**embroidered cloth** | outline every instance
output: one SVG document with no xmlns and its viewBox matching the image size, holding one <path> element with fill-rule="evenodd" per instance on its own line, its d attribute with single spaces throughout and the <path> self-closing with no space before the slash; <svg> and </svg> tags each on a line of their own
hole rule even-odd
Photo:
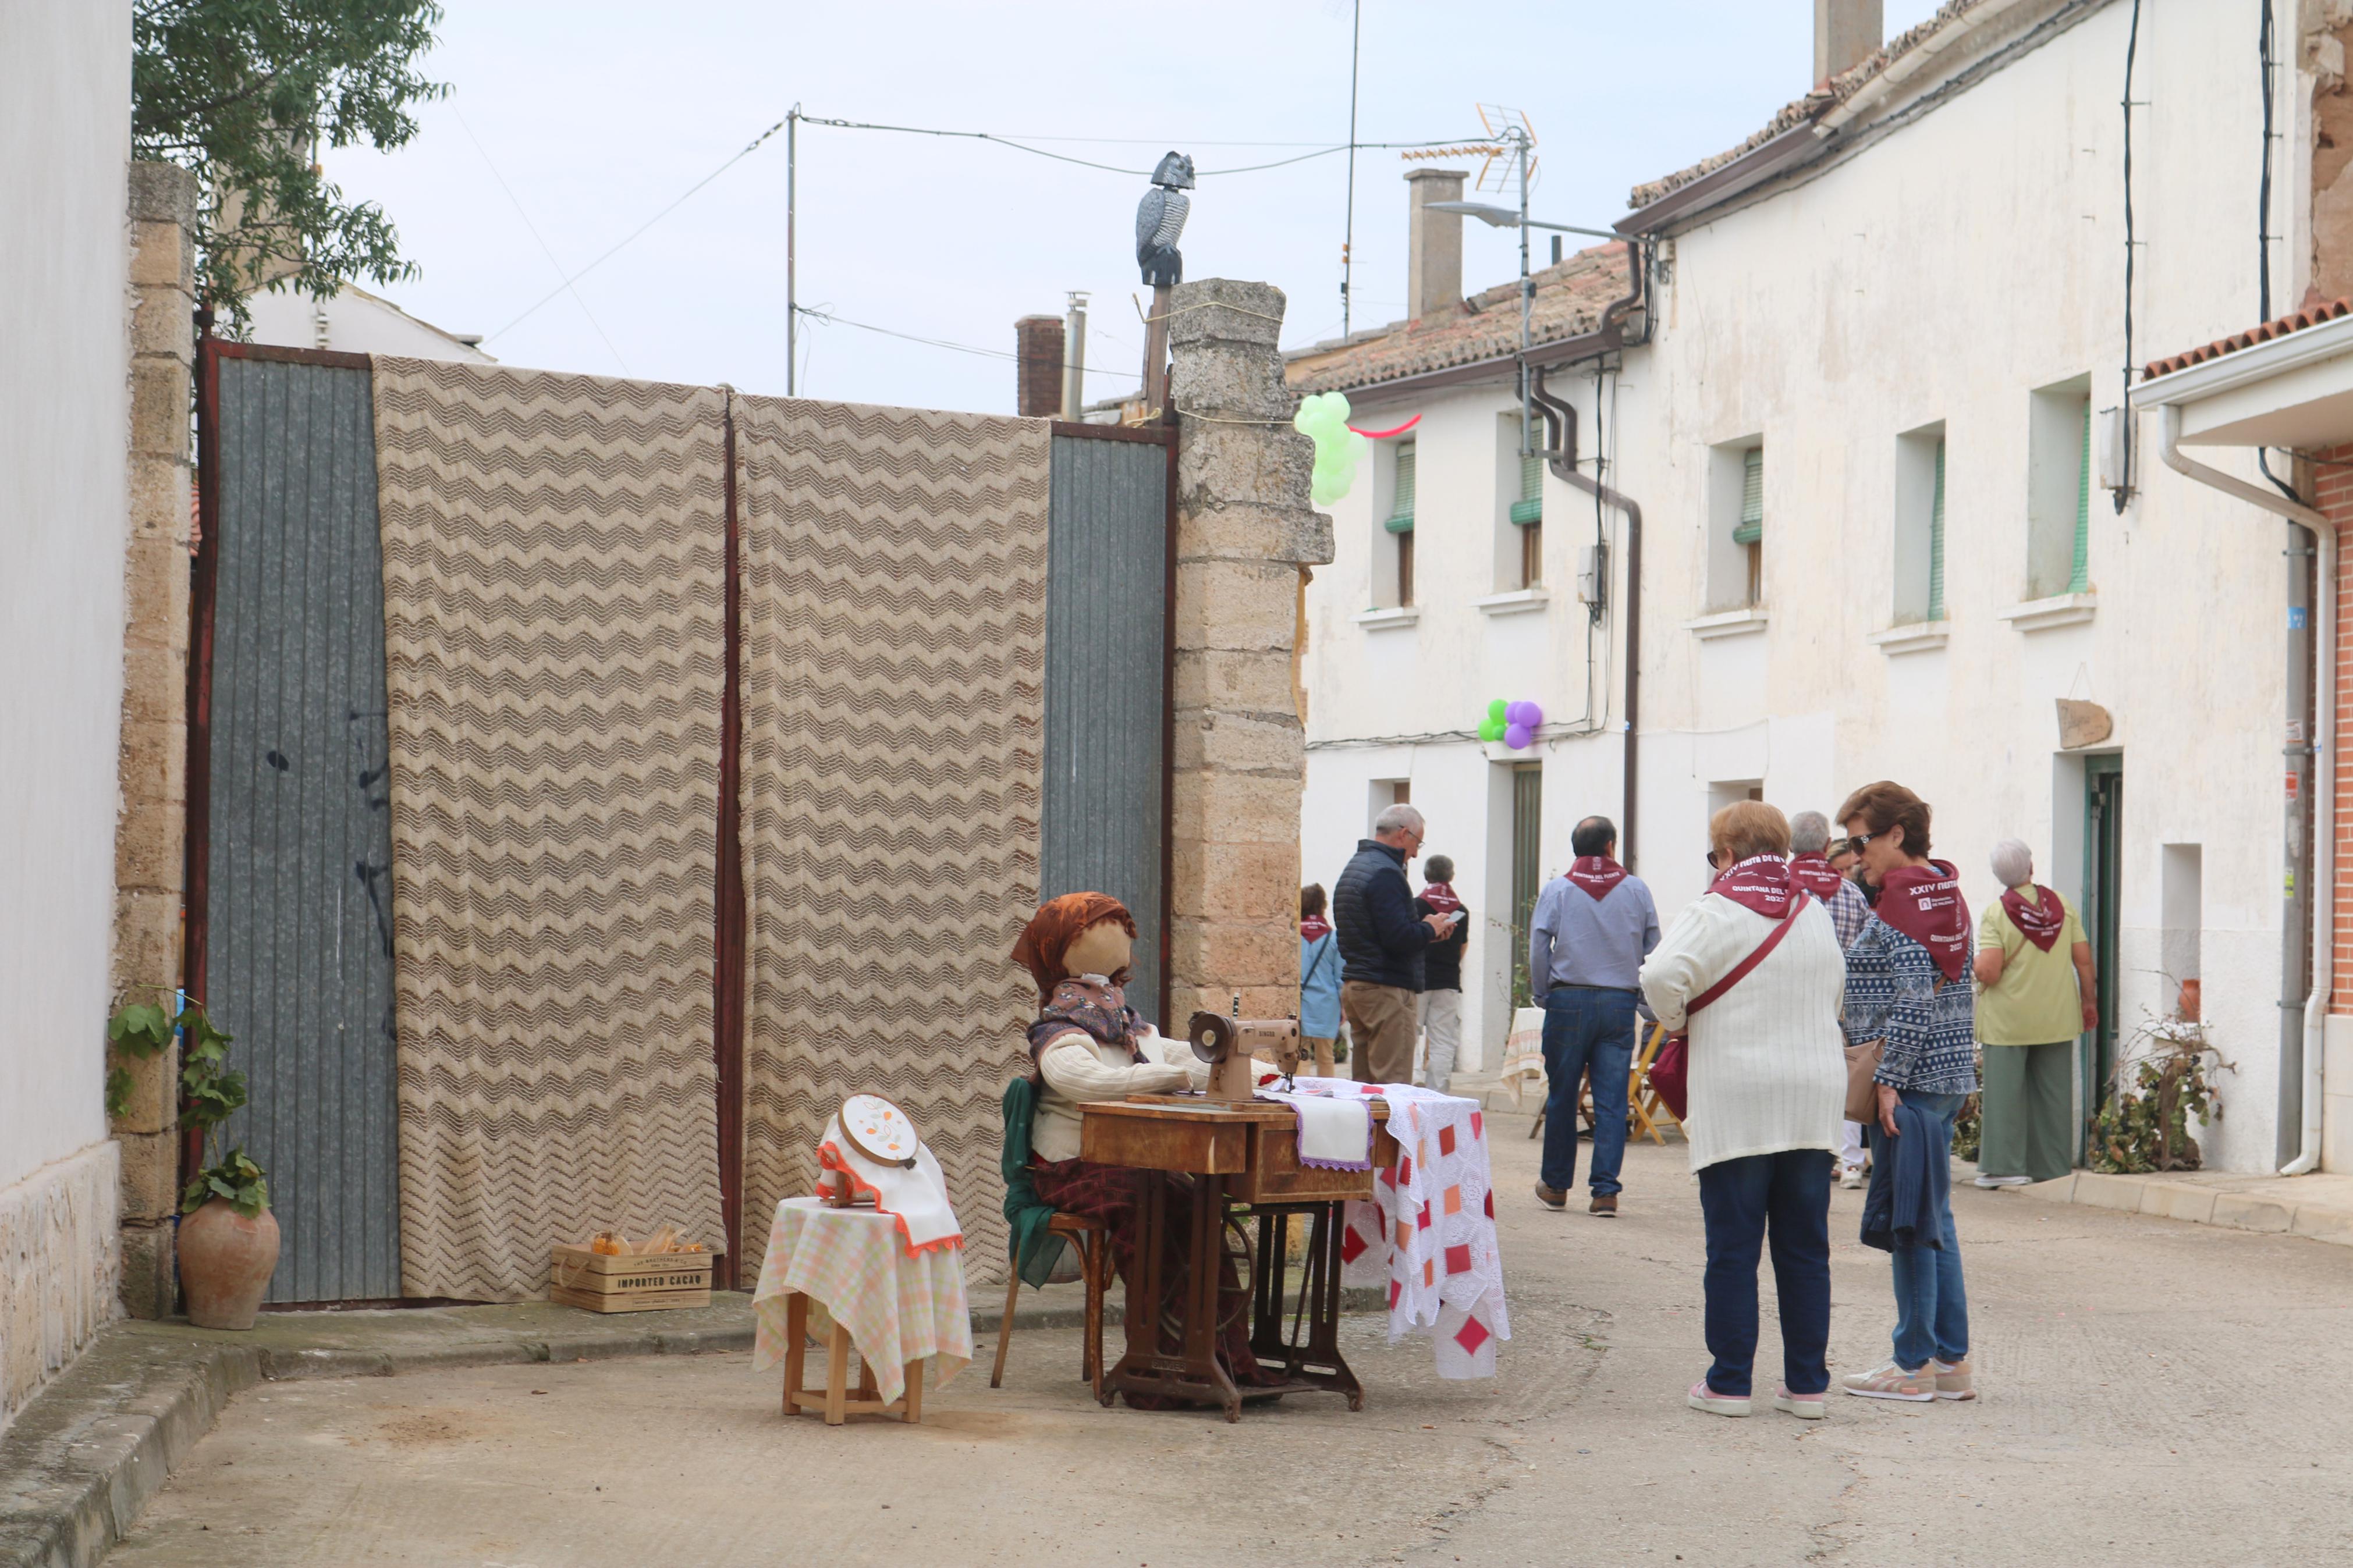
<svg viewBox="0 0 2353 1568">
<path fill-rule="evenodd" d="M 1339 1089 L 1305 1089 L 1290 1091 L 1261 1088 L 1257 1098 L 1291 1106 L 1297 1118 L 1298 1161 L 1303 1166 L 1358 1171 L 1371 1168 L 1373 1125 L 1370 1108 L 1358 1085 L 1348 1083 Z"/>
<path fill-rule="evenodd" d="M 819 1198 L 789 1198 L 777 1205 L 754 1300 L 755 1321 L 754 1369 L 765 1372 L 782 1363 L 786 1349 L 786 1296 L 797 1291 L 812 1299 L 807 1332 L 822 1339 L 838 1321 L 868 1363 L 884 1401 L 898 1399 L 905 1388 L 904 1363 L 926 1358 L 934 1363 L 934 1386 L 944 1385 L 972 1360 L 973 1346 L 962 1249 L 939 1247 L 911 1257 L 902 1247 L 894 1217 L 872 1209 L 828 1207 Z"/>
<path fill-rule="evenodd" d="M 1541 1044 L 1546 1010 L 1538 1005 L 1515 1008 L 1505 1042 L 1500 1076 L 1503 1086 L 1512 1096 L 1515 1109 L 1525 1103 L 1524 1091 L 1533 1086 L 1540 1107 L 1549 1092 L 1549 1079 Z"/>
<path fill-rule="evenodd" d="M 1482 1111 L 1475 1101 L 1399 1084 L 1357 1086 L 1388 1101 L 1388 1130 L 1400 1150 L 1397 1164 L 1376 1174 L 1374 1201 L 1347 1204 L 1342 1247 L 1344 1283 L 1388 1285 L 1391 1342 L 1417 1331 L 1432 1335 L 1436 1373 L 1446 1379 L 1495 1376 L 1497 1343 L 1510 1337 Z"/>
<path fill-rule="evenodd" d="M 892 1216 L 907 1252 L 912 1255 L 934 1248 L 961 1247 L 963 1231 L 950 1201 L 943 1171 L 927 1145 L 916 1142 L 913 1167 L 868 1159 L 842 1135 L 841 1112 L 837 1111 L 819 1144 L 818 1162 L 823 1170 L 848 1176 L 854 1193 L 874 1197 L 879 1211 Z M 851 1097 L 853 1104 L 864 1097 Z"/>
</svg>

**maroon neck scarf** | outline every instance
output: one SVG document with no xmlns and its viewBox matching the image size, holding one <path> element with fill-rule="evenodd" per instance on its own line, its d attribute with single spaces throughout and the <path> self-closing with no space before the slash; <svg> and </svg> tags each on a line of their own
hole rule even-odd
<svg viewBox="0 0 2353 1568">
<path fill-rule="evenodd" d="M 1824 856 L 1817 854 L 1793 856 L 1788 863 L 1792 877 L 1799 886 L 1827 903 L 1835 896 L 1840 883 L 1843 879 Z"/>
<path fill-rule="evenodd" d="M 1882 880 L 1882 895 L 1874 910 L 1880 920 L 1925 947 L 1946 980 L 1958 980 L 1966 964 L 1969 918 L 1954 867 L 1948 862 L 1932 860 L 1927 868 L 1902 867 L 1887 874 Z"/>
<path fill-rule="evenodd" d="M 1628 874 L 1624 868 L 1613 859 L 1599 856 L 1577 857 L 1567 875 L 1569 880 L 1598 901 L 1605 898 Z"/>
<path fill-rule="evenodd" d="M 1425 886 L 1420 896 L 1434 913 L 1446 913 L 1461 910 L 1464 907 L 1449 882 L 1430 882 Z"/>
<path fill-rule="evenodd" d="M 1767 854 L 1742 859 L 1717 876 L 1708 891 L 1725 897 L 1751 910 L 1777 921 L 1788 914 L 1792 900 L 1803 890 L 1792 877 L 1789 862 L 1776 855 Z"/>
<path fill-rule="evenodd" d="M 1327 919 L 1320 915 L 1302 920 L 1299 928 L 1302 940 L 1313 942 L 1330 933 L 1335 929 Z"/>
<path fill-rule="evenodd" d="M 2064 923 L 2064 908 L 2052 889 L 2037 884 L 2032 887 L 2040 903 L 2029 903 L 2019 889 L 2007 889 L 2000 899 L 2003 908 L 2022 934 L 2041 951 L 2050 952 Z"/>
</svg>

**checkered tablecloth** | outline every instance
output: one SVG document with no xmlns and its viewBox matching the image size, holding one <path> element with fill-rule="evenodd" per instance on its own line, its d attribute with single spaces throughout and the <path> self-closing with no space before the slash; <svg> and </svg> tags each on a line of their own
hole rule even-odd
<svg viewBox="0 0 2353 1568">
<path fill-rule="evenodd" d="M 821 1341 L 839 1321 L 871 1367 L 882 1399 L 896 1400 L 904 1390 L 904 1363 L 927 1358 L 934 1368 L 933 1386 L 944 1384 L 972 1360 L 973 1345 L 962 1249 L 950 1247 L 907 1257 L 892 1216 L 870 1208 L 833 1209 L 814 1196 L 783 1200 L 776 1212 L 754 1297 L 756 1370 L 765 1371 L 782 1363 L 786 1349 L 786 1296 L 797 1291 L 811 1298 L 807 1331 Z"/>
<path fill-rule="evenodd" d="M 1475 1101 L 1401 1085 L 1373 1086 L 1389 1105 L 1388 1131 L 1399 1148 L 1397 1163 L 1376 1174 L 1374 1200 L 1349 1202 L 1342 1241 L 1343 1279 L 1349 1284 L 1384 1284 L 1388 1292 L 1390 1341 L 1419 1331 L 1432 1337 L 1436 1373 L 1446 1379 L 1496 1376 L 1497 1343 L 1511 1337 L 1493 1207 L 1483 1112 Z"/>
</svg>

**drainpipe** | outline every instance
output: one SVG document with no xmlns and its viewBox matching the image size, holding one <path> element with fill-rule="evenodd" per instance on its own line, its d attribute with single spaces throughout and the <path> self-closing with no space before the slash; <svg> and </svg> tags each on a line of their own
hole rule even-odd
<svg viewBox="0 0 2353 1568">
<path fill-rule="evenodd" d="M 1640 655 L 1642 513 L 1633 500 L 1577 468 L 1577 415 L 1573 405 L 1548 394 L 1546 384 L 1546 366 L 1532 370 L 1531 388 L 1534 401 L 1542 408 L 1547 434 L 1546 456 L 1550 471 L 1563 481 L 1621 511 L 1627 520 L 1626 553 L 1623 772 L 1621 788 L 1621 848 L 1624 865 L 1634 868 L 1638 809 Z M 1637 297 L 1640 292 L 1640 258 L 1635 261 Z"/>
<path fill-rule="evenodd" d="M 2314 818 L 2314 864 L 2307 868 L 2300 803 L 2292 794 L 2286 806 L 2287 868 L 2299 896 L 2308 900 L 2311 984 L 2302 1002 L 2299 1029 L 2296 992 L 2304 966 L 2299 951 L 2306 929 L 2293 921 L 2284 935 L 2281 1058 L 2283 1113 L 2290 1082 L 2299 1084 L 2299 1152 L 2280 1166 L 2280 1175 L 2302 1175 L 2317 1167 L 2321 1152 L 2323 1035 L 2333 977 L 2336 574 L 2337 531 L 2320 511 L 2193 460 L 2179 449 L 2182 414 L 2179 404 L 2161 404 L 2161 457 L 2167 466 L 2194 480 L 2285 519 L 2309 535 L 2317 556 L 2317 630 L 2298 629 L 2290 615 L 2290 741 L 2285 750 L 2290 777 L 2308 786 Z M 2308 694 L 2313 689 L 2311 745 L 2295 742 L 2298 689 Z M 2304 605 L 2300 552 L 2291 552 L 2290 611 Z"/>
</svg>

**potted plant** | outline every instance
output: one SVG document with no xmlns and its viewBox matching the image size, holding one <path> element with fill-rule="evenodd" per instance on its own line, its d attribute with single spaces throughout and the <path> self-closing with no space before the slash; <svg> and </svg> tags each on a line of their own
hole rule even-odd
<svg viewBox="0 0 2353 1568">
<path fill-rule="evenodd" d="M 2087 1163 L 2095 1172 L 2138 1173 L 2200 1169 L 2203 1155 L 2191 1126 L 2219 1121 L 2223 1107 L 2209 1074 L 2236 1068 L 2223 1059 L 2209 1036 L 2209 1025 L 2190 1019 L 2148 1017 L 2126 1041 L 2109 1081 L 2107 1094 L 2092 1121 Z"/>
<path fill-rule="evenodd" d="M 183 1194 L 176 1245 L 185 1311 L 195 1327 L 250 1330 L 275 1268 L 280 1246 L 280 1226 L 270 1212 L 267 1178 L 261 1168 L 237 1146 L 197 1172 Z M 199 1000 L 157 990 L 172 997 L 172 1011 L 161 1003 L 127 1005 L 111 1020 L 110 1037 L 117 1048 L 145 1058 L 167 1048 L 174 1034 L 185 1031 L 181 1073 L 180 1123 L 198 1132 L 200 1155 L 217 1152 L 220 1126 L 248 1100 L 244 1077 L 226 1065 L 231 1037 L 217 1029 Z M 118 1099 L 126 1079 L 119 1067 L 110 1076 L 110 1099 Z"/>
</svg>

